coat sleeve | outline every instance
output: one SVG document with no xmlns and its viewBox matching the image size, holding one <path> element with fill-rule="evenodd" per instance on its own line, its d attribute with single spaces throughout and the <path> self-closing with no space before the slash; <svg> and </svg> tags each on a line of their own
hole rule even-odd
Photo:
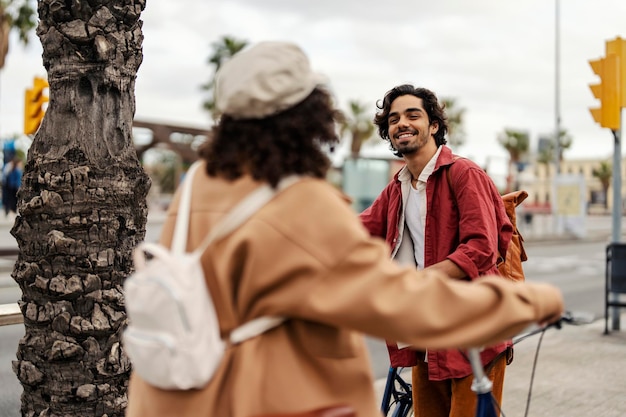
<svg viewBox="0 0 626 417">
<path fill-rule="evenodd" d="M 312 204 L 305 204 L 308 219 L 316 219 L 313 224 L 285 223 L 286 214 L 275 213 L 281 221 L 272 226 L 282 231 L 278 236 L 289 234 L 290 245 L 283 246 L 280 257 L 272 256 L 272 262 L 264 268 L 268 280 L 262 301 L 264 313 L 274 313 L 322 323 L 341 328 L 348 328 L 388 340 L 402 341 L 419 349 L 430 348 L 434 349 L 489 345 L 512 337 L 531 324 L 557 319 L 564 308 L 559 290 L 549 285 L 510 282 L 499 277 L 489 277 L 470 282 L 456 281 L 436 271 L 418 271 L 411 267 L 402 268 L 390 259 L 388 246 L 381 240 L 368 235 L 350 208 L 310 189 L 304 195 L 319 202 L 318 213 Z M 262 244 L 268 255 L 258 254 L 263 258 L 270 257 L 270 249 L 279 246 L 282 239 L 273 244 Z M 250 234 L 251 238 L 271 235 L 269 231 Z M 257 287 L 262 279 L 258 274 L 253 281 Z M 281 283 L 272 277 L 283 276 Z M 301 198 L 294 198 L 294 202 L 302 203 Z"/>
<path fill-rule="evenodd" d="M 472 282 L 451 280 L 436 271 L 417 271 L 411 268 L 401 268 L 387 258 L 381 242 L 363 241 L 349 253 L 343 262 L 327 273 L 299 305 L 298 315 L 336 326 L 351 328 L 384 339 L 402 341 L 418 349 L 456 348 L 491 345 L 514 336 L 531 324 L 557 320 L 563 309 L 563 302 L 559 290 L 549 284 L 513 283 L 495 276 L 484 277 Z"/>
</svg>

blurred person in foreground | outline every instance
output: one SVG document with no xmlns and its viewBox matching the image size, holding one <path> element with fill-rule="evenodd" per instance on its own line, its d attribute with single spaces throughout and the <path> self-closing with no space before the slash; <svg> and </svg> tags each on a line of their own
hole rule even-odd
<svg viewBox="0 0 626 417">
<path fill-rule="evenodd" d="M 482 276 L 498 274 L 499 253 L 506 253 L 513 230 L 500 196 L 492 180 L 478 165 L 467 159 L 456 156 L 446 144 L 447 120 L 444 108 L 432 91 L 406 84 L 392 88 L 377 105 L 379 110 L 374 119 L 381 138 L 389 142 L 392 152 L 406 163 L 369 207 L 360 214 L 361 220 L 372 235 L 385 239 L 391 249 L 391 257 L 399 263 L 428 272 L 440 272 L 455 280 L 472 281 Z M 387 341 L 391 362 L 394 367 L 413 366 L 413 401 L 415 417 L 473 417 L 476 406 L 476 394 L 471 389 L 473 379 L 471 366 L 466 353 L 457 349 L 438 350 L 434 349 L 423 350 Z M 481 359 L 493 384 L 492 394 L 497 402 L 501 403 L 505 370 L 512 357 L 512 348 L 509 340 L 486 348 L 481 353 Z M 494 311 L 494 320 L 500 319 L 499 313 Z"/>
<path fill-rule="evenodd" d="M 225 337 L 237 326 L 259 316 L 270 315 L 290 317 L 285 323 L 259 336 L 228 349 L 213 379 L 202 390 L 166 391 L 152 387 L 135 374 L 131 375 L 127 416 L 192 416 L 249 417 L 271 413 L 284 414 L 308 411 L 340 404 L 351 406 L 359 417 L 380 417 L 369 360 L 362 333 L 388 339 L 399 340 L 421 348 L 444 348 L 490 345 L 519 332 L 530 324 L 557 320 L 562 312 L 562 297 L 558 289 L 546 284 L 514 284 L 492 276 L 471 284 L 448 279 L 443 272 L 401 268 L 392 261 L 384 241 L 370 237 L 346 198 L 324 179 L 330 163 L 323 149 L 337 145 L 336 124 L 339 115 L 321 78 L 312 72 L 306 55 L 294 44 L 282 42 L 261 42 L 237 54 L 222 67 L 216 77 L 216 104 L 221 114 L 211 139 L 199 153 L 205 162 L 202 174 L 194 176 L 188 251 L 197 247 L 211 228 L 241 199 L 264 182 L 275 186 L 284 177 L 295 174 L 305 178 L 284 190 L 228 237 L 209 248 L 202 258 L 208 287 L 214 297 L 222 333 Z M 174 199 L 161 235 L 161 242 L 169 245 L 177 213 L 178 194 Z"/>
</svg>

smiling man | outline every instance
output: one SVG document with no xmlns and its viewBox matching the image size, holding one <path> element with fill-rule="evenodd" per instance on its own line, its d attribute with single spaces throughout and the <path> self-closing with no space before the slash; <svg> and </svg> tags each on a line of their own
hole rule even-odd
<svg viewBox="0 0 626 417">
<path fill-rule="evenodd" d="M 447 117 L 435 94 L 429 90 L 408 85 L 400 85 L 387 92 L 374 119 L 381 137 L 389 142 L 392 152 L 406 163 L 368 209 L 361 213 L 361 219 L 372 235 L 384 238 L 391 248 L 391 255 L 398 263 L 412 265 L 419 269 L 435 269 L 443 272 L 452 279 L 472 280 L 486 274 L 497 274 L 498 248 L 506 250 L 513 231 L 494 183 L 478 165 L 467 159 L 458 157 L 446 145 Z M 413 390 L 415 417 L 470 417 L 474 415 L 476 396 L 471 390 L 471 367 L 464 352 L 457 350 L 437 350 L 419 351 L 387 341 L 392 366 L 413 366 Z M 493 385 L 493 393 L 497 401 L 501 401 L 505 367 L 512 353 L 508 342 L 484 349 L 481 356 Z"/>
</svg>

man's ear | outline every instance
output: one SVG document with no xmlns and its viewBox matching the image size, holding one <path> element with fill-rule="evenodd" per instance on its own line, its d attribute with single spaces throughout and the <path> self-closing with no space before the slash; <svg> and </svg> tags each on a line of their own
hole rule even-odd
<svg viewBox="0 0 626 417">
<path fill-rule="evenodd" d="M 430 126 L 432 130 L 431 129 L 431 134 L 433 135 L 437 133 L 439 129 L 439 125 L 438 121 L 433 121 Z"/>
</svg>

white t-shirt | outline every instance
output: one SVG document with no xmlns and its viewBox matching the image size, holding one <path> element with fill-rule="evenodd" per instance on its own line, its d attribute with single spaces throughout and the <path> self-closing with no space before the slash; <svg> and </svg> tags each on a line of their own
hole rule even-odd
<svg viewBox="0 0 626 417">
<path fill-rule="evenodd" d="M 435 168 L 436 162 L 441 151 L 441 145 L 436 152 L 423 169 L 418 178 L 415 189 L 411 184 L 405 214 L 405 222 L 414 246 L 414 254 L 418 270 L 424 269 L 424 254 L 425 228 L 427 209 L 426 183 Z"/>
</svg>

